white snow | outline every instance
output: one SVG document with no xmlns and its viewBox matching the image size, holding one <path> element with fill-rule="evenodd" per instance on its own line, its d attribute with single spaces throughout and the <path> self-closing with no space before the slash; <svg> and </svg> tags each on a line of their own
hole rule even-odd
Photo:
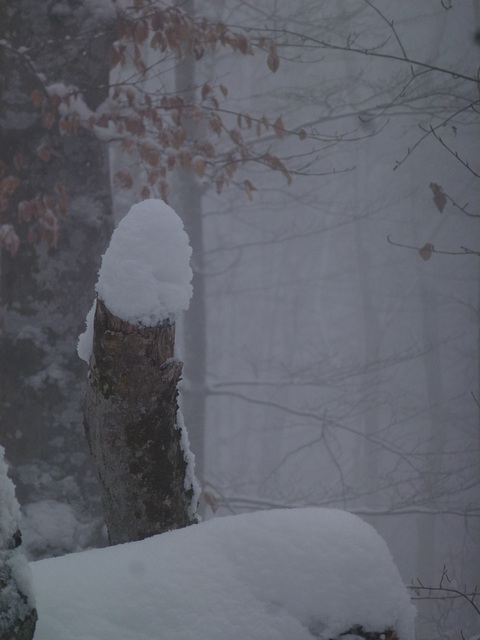
<svg viewBox="0 0 480 640">
<path fill-rule="evenodd" d="M 15 488 L 13 483 L 7 475 L 7 466 L 4 459 L 4 449 L 0 445 L 0 585 L 0 635 L 16 617 L 24 618 L 35 605 L 34 592 L 32 586 L 32 573 L 24 555 L 21 546 L 15 546 L 14 534 L 18 531 L 20 519 L 20 508 L 15 495 Z"/>
<path fill-rule="evenodd" d="M 93 345 L 94 319 L 96 308 L 96 298 L 90 310 L 87 315 L 85 320 L 86 326 L 85 332 L 79 336 L 77 346 L 77 352 L 79 357 L 86 362 L 89 363 Z"/>
<path fill-rule="evenodd" d="M 188 514 L 191 519 L 194 519 L 197 514 L 197 509 L 201 492 L 201 487 L 195 475 L 195 456 L 191 450 L 188 434 L 184 421 L 183 413 L 178 408 L 176 418 L 176 423 L 181 432 L 181 436 L 180 443 L 186 465 L 184 487 L 187 491 L 191 489 L 193 490 L 192 500 L 191 501 L 188 510 Z"/>
<path fill-rule="evenodd" d="M 149 199 L 132 206 L 129 212 L 120 222 L 113 234 L 108 248 L 103 258 L 96 287 L 97 294 L 111 312 L 126 321 L 147 326 L 155 326 L 168 318 L 174 320 L 178 313 L 188 308 L 192 293 L 190 259 L 192 251 L 182 221 L 172 208 L 159 199 Z M 93 336 L 93 325 L 94 307 L 87 316 L 87 329 L 79 338 L 78 353 L 83 360 L 89 361 Z"/>
<path fill-rule="evenodd" d="M 4 458 L 4 448 L 0 445 L 0 550 L 7 548 L 10 539 L 18 528 L 20 519 L 20 508 L 15 495 L 15 488 L 13 483 L 8 476 L 8 468 Z"/>
<path fill-rule="evenodd" d="M 385 543 L 372 527 L 351 514 L 333 509 L 308 508 L 265 512 L 220 518 L 138 542 L 32 563 L 39 616 L 35 640 L 303 640 L 314 638 L 334 638 L 354 625 L 361 625 L 367 630 L 381 631 L 388 627 L 395 627 L 401 640 L 413 640 L 414 610 Z"/>
</svg>

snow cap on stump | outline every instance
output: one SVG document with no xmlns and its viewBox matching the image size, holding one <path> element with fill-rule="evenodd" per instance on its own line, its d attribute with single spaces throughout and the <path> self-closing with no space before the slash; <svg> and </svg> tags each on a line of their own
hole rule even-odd
<svg viewBox="0 0 480 640">
<path fill-rule="evenodd" d="M 178 313 L 188 309 L 192 293 L 190 259 L 192 251 L 181 219 L 169 205 L 158 199 L 149 199 L 132 206 L 129 212 L 120 222 L 113 234 L 108 248 L 103 257 L 96 289 L 98 296 L 112 313 L 125 321 L 146 326 L 156 326 L 169 318 L 173 323 Z M 88 315 L 86 332 L 80 336 L 78 347 L 79 356 L 88 362 L 90 357 L 93 334 L 94 305 Z"/>
</svg>

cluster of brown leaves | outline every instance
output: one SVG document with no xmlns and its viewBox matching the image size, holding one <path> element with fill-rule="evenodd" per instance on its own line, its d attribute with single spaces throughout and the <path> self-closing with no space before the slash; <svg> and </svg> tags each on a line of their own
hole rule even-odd
<svg viewBox="0 0 480 640">
<path fill-rule="evenodd" d="M 25 237 L 27 242 L 32 243 L 42 241 L 49 247 L 56 246 L 59 228 L 58 217 L 67 215 L 67 195 L 65 187 L 62 182 L 56 182 L 54 188 L 55 194 L 54 198 L 44 194 L 29 200 L 14 201 L 14 197 L 22 182 L 22 178 L 11 174 L 5 175 L 7 169 L 3 164 L 0 168 L 0 219 L 10 213 L 9 217 L 10 221 L 0 225 L 0 247 L 6 250 L 13 256 L 17 253 L 20 245 L 20 239 L 14 222 L 21 224 L 25 230 Z M 26 160 L 19 154 L 14 157 L 13 164 L 21 176 L 22 170 L 26 168 Z M 16 220 L 11 218 L 12 206 L 16 211 Z M 45 163 L 50 160 L 41 158 Z"/>
<path fill-rule="evenodd" d="M 137 76 L 131 76 L 128 83 L 119 83 L 112 92 L 109 110 L 104 107 L 84 123 L 74 111 L 68 116 L 58 116 L 58 107 L 62 104 L 69 106 L 70 95 L 44 97 L 37 94 L 31 96 L 34 104 L 44 110 L 42 122 L 45 128 L 51 128 L 57 119 L 61 135 L 74 134 L 81 125 L 95 132 L 115 131 L 114 138 L 120 141 L 122 151 L 140 159 L 146 178 L 139 195 L 147 199 L 153 193 L 168 201 L 169 173 L 176 168 L 193 171 L 199 179 L 207 180 L 214 184 L 219 195 L 227 184 L 234 183 L 242 187 L 250 200 L 256 188 L 249 180 L 234 179 L 239 167 L 253 161 L 280 172 L 291 182 L 291 175 L 282 161 L 270 151 L 266 153 L 255 153 L 252 146 L 244 137 L 248 131 L 248 139 L 259 138 L 267 132 L 281 140 L 290 133 L 279 116 L 273 123 L 265 116 L 255 119 L 247 113 L 233 114 L 222 109 L 222 102 L 228 98 L 228 88 L 221 83 L 217 86 L 207 83 L 200 87 L 195 101 L 187 101 L 180 95 L 164 93 L 148 93 L 144 82 L 149 76 L 145 53 L 152 49 L 171 57 L 194 56 L 195 60 L 200 60 L 208 50 L 215 51 L 217 47 L 226 47 L 243 55 L 252 55 L 255 46 L 268 53 L 267 64 L 273 73 L 279 68 L 279 59 L 274 41 L 263 38 L 254 43 L 243 33 L 234 31 L 222 23 L 213 23 L 204 18 L 194 18 L 179 7 L 158 8 L 148 0 L 135 0 L 133 11 L 119 15 L 118 22 L 119 38 L 112 51 L 111 68 L 134 64 Z M 131 189 L 135 187 L 135 178 L 129 169 L 122 169 L 113 177 L 116 188 Z M 308 135 L 302 130 L 295 134 L 301 141 Z"/>
<path fill-rule="evenodd" d="M 191 55 L 198 61 L 203 57 L 206 51 L 215 51 L 217 46 L 228 47 L 233 51 L 246 55 L 253 55 L 252 44 L 244 33 L 234 31 L 222 23 L 213 23 L 205 18 L 195 18 L 178 7 L 163 7 L 153 6 L 149 0 L 135 0 L 133 12 L 120 14 L 118 22 L 119 41 L 112 51 L 111 62 L 112 68 L 119 64 L 125 64 L 127 51 L 133 43 L 133 61 L 138 71 L 145 75 L 148 69 L 143 58 L 143 45 L 148 44 L 151 49 L 164 53 L 168 51 L 181 55 Z M 278 67 L 279 62 L 270 62 L 269 66 Z M 275 56 L 276 49 L 270 55 Z"/>
<path fill-rule="evenodd" d="M 87 117 L 76 110 L 81 97 L 74 88 L 69 94 L 55 95 L 36 88 L 31 95 L 32 104 L 39 110 L 41 123 L 46 132 L 58 132 L 61 136 L 76 135 L 81 127 L 101 136 L 118 141 L 124 153 L 132 156 L 132 164 L 141 163 L 144 182 L 140 188 L 140 197 L 160 196 L 167 202 L 171 172 L 178 168 L 193 172 L 200 180 L 212 183 L 219 195 L 228 184 L 235 184 L 244 190 L 250 201 L 256 188 L 250 180 L 238 177 L 237 170 L 248 162 L 255 162 L 281 173 L 291 183 L 291 175 L 287 167 L 272 150 L 271 141 L 293 135 L 303 141 L 307 136 L 306 131 L 289 132 L 280 118 L 254 118 L 248 113 L 233 113 L 224 107 L 229 94 L 225 84 L 206 83 L 198 89 L 194 100 L 160 90 L 149 93 L 144 81 L 159 70 L 148 68 L 147 52 L 158 51 L 158 60 L 191 56 L 197 61 L 221 47 L 244 56 L 252 55 L 256 49 L 266 55 L 266 64 L 272 73 L 278 70 L 280 62 L 275 42 L 267 37 L 254 41 L 244 32 L 233 30 L 225 24 L 191 16 L 180 7 L 161 7 L 149 0 L 134 0 L 131 8 L 118 14 L 118 39 L 112 50 L 110 67 L 135 67 L 128 81 L 114 86 L 108 102 Z M 12 197 L 19 185 L 26 161 L 18 155 L 15 161 L 15 168 L 19 176 L 2 174 L 0 178 L 0 217 L 9 208 L 9 224 L 13 219 L 12 206 L 17 209 L 14 223 L 2 229 L 0 244 L 14 255 L 19 243 L 15 223 L 21 223 L 27 231 L 20 235 L 30 242 L 42 240 L 49 246 L 55 245 L 58 235 L 58 217 L 67 214 L 67 201 L 65 187 L 57 182 L 54 196 L 40 195 L 31 200 L 12 203 Z M 139 173 L 126 168 L 115 173 L 114 183 L 117 188 L 134 189 Z M 58 156 L 53 143 L 46 142 L 35 151 L 42 163 L 50 163 Z M 269 144 L 268 151 L 258 151 L 254 143 L 260 139 Z"/>
</svg>

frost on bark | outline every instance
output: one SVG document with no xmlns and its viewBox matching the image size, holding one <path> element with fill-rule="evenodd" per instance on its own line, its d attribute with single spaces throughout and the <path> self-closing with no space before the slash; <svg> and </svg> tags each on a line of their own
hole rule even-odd
<svg viewBox="0 0 480 640">
<path fill-rule="evenodd" d="M 182 434 L 177 421 L 177 385 L 182 369 L 182 363 L 174 359 L 175 324 L 165 321 L 160 326 L 146 327 L 132 324 L 113 315 L 99 298 L 95 312 L 93 345 L 84 410 L 86 435 L 100 482 L 110 544 L 117 544 L 141 539 L 170 530 L 184 527 L 195 522 L 195 506 L 192 510 L 193 490 L 186 481 L 187 466 L 181 440 Z"/>
<path fill-rule="evenodd" d="M 31 586 L 31 577 L 29 567 L 21 549 L 21 536 L 18 524 L 20 514 L 13 483 L 7 475 L 7 468 L 3 458 L 3 448 L 0 447 L 0 640 L 29 640 L 33 638 L 37 617 Z"/>
</svg>

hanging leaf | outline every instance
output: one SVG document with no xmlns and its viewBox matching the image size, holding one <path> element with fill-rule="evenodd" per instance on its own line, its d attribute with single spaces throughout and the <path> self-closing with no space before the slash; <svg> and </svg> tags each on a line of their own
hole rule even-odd
<svg viewBox="0 0 480 640">
<path fill-rule="evenodd" d="M 267 59 L 267 64 L 269 69 L 274 73 L 278 70 L 279 66 L 279 59 L 278 55 L 275 51 L 271 51 L 268 56 Z"/>
<path fill-rule="evenodd" d="M 443 212 L 444 208 L 447 203 L 447 198 L 441 186 L 435 183 L 430 183 L 429 186 L 433 193 L 433 200 L 435 205 L 441 214 Z"/>
<path fill-rule="evenodd" d="M 221 83 L 220 87 L 219 87 L 224 97 L 227 97 L 228 92 L 227 88 L 223 85 Z"/>
<path fill-rule="evenodd" d="M 229 132 L 231 138 L 234 143 L 235 144 L 239 146 L 243 145 L 243 138 L 239 130 L 237 129 L 233 129 Z"/>
<path fill-rule="evenodd" d="M 308 135 L 306 131 L 303 128 L 298 131 L 298 136 L 301 141 L 302 141 L 308 137 Z"/>
<path fill-rule="evenodd" d="M 252 201 L 253 197 L 252 192 L 257 190 L 255 186 L 248 180 L 244 180 L 243 185 L 250 201 Z"/>
<path fill-rule="evenodd" d="M 201 92 L 201 96 L 203 101 L 212 91 L 212 90 L 211 86 L 207 83 L 205 83 L 202 87 Z"/>
<path fill-rule="evenodd" d="M 140 195 L 143 200 L 149 199 L 151 194 L 150 189 L 145 185 L 142 189 Z"/>
<path fill-rule="evenodd" d="M 20 171 L 24 169 L 26 165 L 26 160 L 25 158 L 22 154 L 18 153 L 14 155 L 13 162 L 14 166 L 17 171 Z"/>
<path fill-rule="evenodd" d="M 58 95 L 54 94 L 50 96 L 49 101 L 49 105 L 52 110 L 57 110 L 60 105 L 62 101 L 60 97 Z"/>
<path fill-rule="evenodd" d="M 10 197 L 16 190 L 20 184 L 20 180 L 15 176 L 7 176 L 0 181 L 0 193 L 6 197 Z"/>
<path fill-rule="evenodd" d="M 220 135 L 222 130 L 222 122 L 220 118 L 217 114 L 214 114 L 209 117 L 208 123 L 209 127 L 218 135 Z"/>
<path fill-rule="evenodd" d="M 65 186 L 64 183 L 60 182 L 61 181 L 56 181 L 54 185 L 54 189 L 57 195 L 60 199 L 66 199 L 67 197 L 67 191 Z"/>
<path fill-rule="evenodd" d="M 43 102 L 43 96 L 39 89 L 34 89 L 31 94 L 31 98 L 33 105 L 35 108 L 39 108 L 42 106 Z"/>
<path fill-rule="evenodd" d="M 281 117 L 277 118 L 277 119 L 273 125 L 274 130 L 275 134 L 278 138 L 282 139 L 286 136 L 286 132 L 284 127 L 283 122 Z"/>
<path fill-rule="evenodd" d="M 150 45 L 153 50 L 158 49 L 162 52 L 166 51 L 167 45 L 167 41 L 164 35 L 161 31 L 157 31 L 152 38 L 150 42 Z"/>
<path fill-rule="evenodd" d="M 160 154 L 158 150 L 151 147 L 148 143 L 143 143 L 140 148 L 140 155 L 143 160 L 151 167 L 157 167 L 159 162 Z"/>
<path fill-rule="evenodd" d="M 131 175 L 128 170 L 119 170 L 114 176 L 114 185 L 126 189 L 131 189 L 133 186 L 133 180 Z"/>
<path fill-rule="evenodd" d="M 51 152 L 48 146 L 44 145 L 38 148 L 37 149 L 37 154 L 44 163 L 48 163 L 50 161 L 51 157 Z"/>
<path fill-rule="evenodd" d="M 142 43 L 147 39 L 148 35 L 148 26 L 145 20 L 141 20 L 136 23 L 133 33 L 133 41 L 138 44 Z"/>
<path fill-rule="evenodd" d="M 197 176 L 201 179 L 203 176 L 205 172 L 206 164 L 204 160 L 201 156 L 195 156 L 192 161 L 192 165 L 195 172 Z"/>
<path fill-rule="evenodd" d="M 432 243 L 427 243 L 420 249 L 419 250 L 419 254 L 424 261 L 426 261 L 430 259 L 434 251 L 434 247 Z"/>
<path fill-rule="evenodd" d="M 247 39 L 245 35 L 241 34 L 238 34 L 236 38 L 236 43 L 240 52 L 245 56 L 248 52 L 249 48 L 249 44 Z"/>
<path fill-rule="evenodd" d="M 161 31 L 164 27 L 164 23 L 163 14 L 160 10 L 156 9 L 155 9 L 152 14 L 151 19 L 151 24 L 152 28 L 156 31 Z"/>
</svg>

